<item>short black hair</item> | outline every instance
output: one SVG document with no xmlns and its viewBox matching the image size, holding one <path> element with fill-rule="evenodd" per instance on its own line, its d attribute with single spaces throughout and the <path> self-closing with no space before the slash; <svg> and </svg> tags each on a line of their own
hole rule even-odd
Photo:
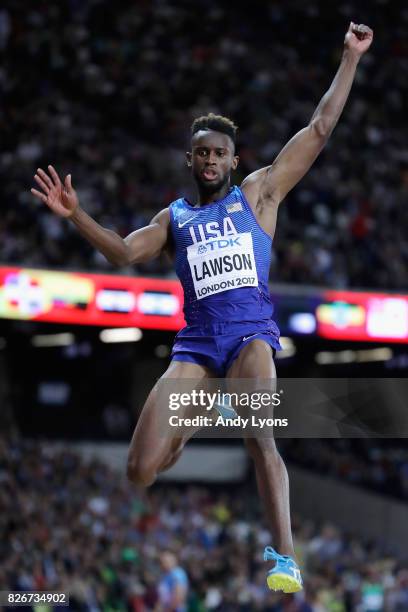
<svg viewBox="0 0 408 612">
<path fill-rule="evenodd" d="M 231 119 L 224 116 L 214 114 L 213 112 L 197 118 L 193 121 L 191 128 L 191 134 L 192 136 L 199 131 L 213 130 L 227 134 L 232 140 L 235 146 L 236 140 L 236 133 L 238 128 Z"/>
</svg>

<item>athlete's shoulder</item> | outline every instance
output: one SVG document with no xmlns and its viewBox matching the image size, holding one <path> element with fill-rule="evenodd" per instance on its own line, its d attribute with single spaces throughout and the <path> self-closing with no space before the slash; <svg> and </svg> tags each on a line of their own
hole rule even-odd
<svg viewBox="0 0 408 612">
<path fill-rule="evenodd" d="M 185 205 L 186 201 L 184 197 L 180 197 L 172 201 L 168 206 L 168 208 L 175 206 Z"/>
<path fill-rule="evenodd" d="M 170 221 L 170 212 L 169 207 L 166 207 L 158 212 L 152 219 L 150 223 L 150 225 L 157 223 L 163 225 L 168 225 Z"/>
<path fill-rule="evenodd" d="M 235 185 L 233 185 L 231 192 L 232 195 L 236 197 L 235 198 L 242 200 L 246 202 L 247 200 L 244 189 L 242 188 L 242 184 L 241 186 Z"/>
<path fill-rule="evenodd" d="M 236 186 L 237 190 L 239 193 L 242 200 L 254 211 L 256 208 L 256 204 L 258 195 L 256 183 L 255 181 L 250 180 L 252 175 L 249 175 L 241 184 L 240 186 Z"/>
<path fill-rule="evenodd" d="M 173 201 L 169 206 L 169 214 L 170 222 L 176 223 L 182 222 L 185 218 L 195 216 L 196 211 L 192 211 L 192 207 L 186 202 L 185 198 L 179 198 Z"/>
<path fill-rule="evenodd" d="M 169 210 L 174 213 L 177 211 L 184 210 L 188 209 L 189 207 L 184 197 L 181 197 L 171 202 L 168 207 Z"/>
</svg>

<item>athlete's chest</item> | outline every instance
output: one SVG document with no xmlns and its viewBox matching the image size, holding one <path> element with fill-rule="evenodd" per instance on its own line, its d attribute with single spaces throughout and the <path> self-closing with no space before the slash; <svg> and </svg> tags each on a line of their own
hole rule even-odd
<svg viewBox="0 0 408 612">
<path fill-rule="evenodd" d="M 247 212 L 241 202 L 236 202 L 229 205 L 214 205 L 209 208 L 195 208 L 189 207 L 188 209 L 180 207 L 175 211 L 174 218 L 174 236 L 177 249 L 185 249 L 192 245 L 200 244 L 205 246 L 210 249 L 222 248 L 220 241 L 246 233 L 251 232 L 253 227 L 253 220 L 248 216 Z"/>
<path fill-rule="evenodd" d="M 213 206 L 209 209 L 197 209 L 191 208 L 174 218 L 175 236 L 179 277 L 191 276 L 198 299 L 223 291 L 244 286 L 257 286 L 258 282 L 255 259 L 253 234 L 254 224 L 252 216 L 248 214 L 241 202 L 237 202 L 227 207 L 221 205 Z"/>
</svg>

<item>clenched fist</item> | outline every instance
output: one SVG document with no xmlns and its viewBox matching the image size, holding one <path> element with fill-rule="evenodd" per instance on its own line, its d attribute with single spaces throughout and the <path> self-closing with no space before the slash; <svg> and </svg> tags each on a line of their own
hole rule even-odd
<svg viewBox="0 0 408 612">
<path fill-rule="evenodd" d="M 349 28 L 346 34 L 344 44 L 346 48 L 353 52 L 358 56 L 360 56 L 366 52 L 372 44 L 373 38 L 373 31 L 367 26 L 363 24 L 355 24 L 351 21 Z"/>
</svg>

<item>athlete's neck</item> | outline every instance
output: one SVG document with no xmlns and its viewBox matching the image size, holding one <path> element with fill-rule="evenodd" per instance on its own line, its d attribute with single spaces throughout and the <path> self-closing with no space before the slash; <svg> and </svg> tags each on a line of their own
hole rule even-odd
<svg viewBox="0 0 408 612">
<path fill-rule="evenodd" d="M 205 191 L 201 190 L 199 186 L 197 187 L 198 193 L 197 206 L 202 206 L 220 200 L 224 199 L 228 193 L 230 189 L 230 184 L 229 180 L 227 184 L 226 182 L 219 190 L 215 192 L 209 193 Z"/>
</svg>

